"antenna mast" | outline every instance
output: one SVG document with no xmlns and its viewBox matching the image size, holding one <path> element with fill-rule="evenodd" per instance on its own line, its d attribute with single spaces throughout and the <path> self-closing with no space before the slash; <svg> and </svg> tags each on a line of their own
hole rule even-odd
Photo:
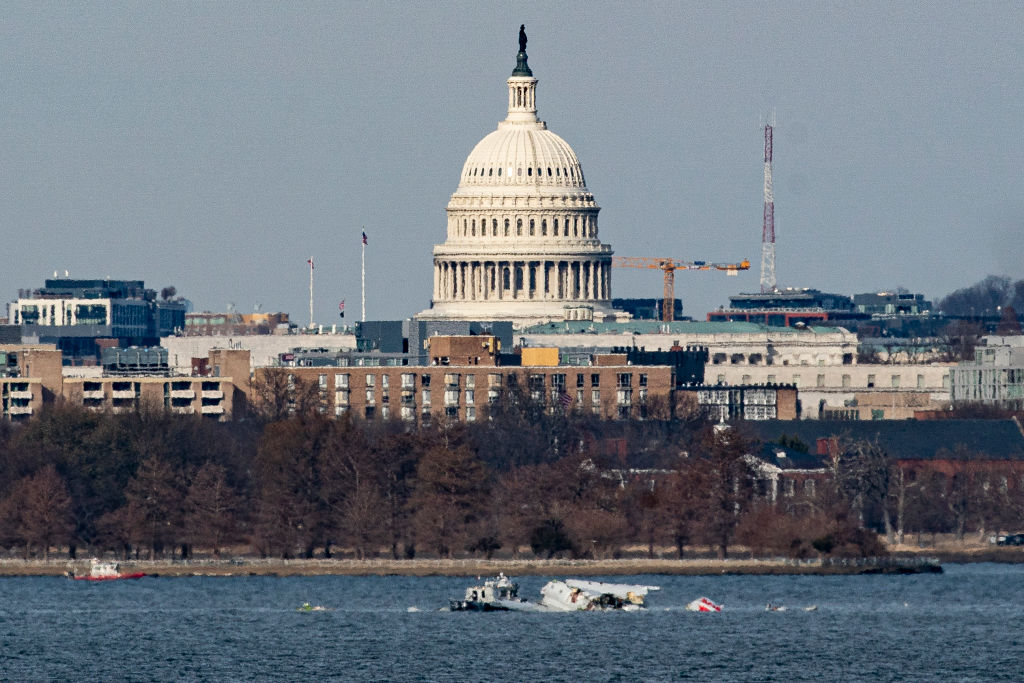
<svg viewBox="0 0 1024 683">
<path fill-rule="evenodd" d="M 762 294 L 776 291 L 775 254 L 774 203 L 772 180 L 772 154 L 773 124 L 766 123 L 764 127 L 764 201 L 762 247 L 762 256 L 760 286 Z"/>
</svg>

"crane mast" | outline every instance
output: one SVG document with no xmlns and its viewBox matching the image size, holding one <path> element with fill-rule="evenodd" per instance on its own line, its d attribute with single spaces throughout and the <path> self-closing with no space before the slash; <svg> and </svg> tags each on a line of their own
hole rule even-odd
<svg viewBox="0 0 1024 683">
<path fill-rule="evenodd" d="M 680 259 L 652 257 L 613 257 L 612 266 L 663 270 L 664 277 L 663 295 L 662 306 L 662 321 L 669 322 L 674 321 L 674 274 L 676 270 L 699 270 L 708 271 L 712 270 L 723 271 L 728 275 L 738 275 L 739 270 L 747 270 L 751 267 L 749 260 L 745 259 L 737 263 L 716 263 L 704 261 L 688 261 Z"/>
</svg>

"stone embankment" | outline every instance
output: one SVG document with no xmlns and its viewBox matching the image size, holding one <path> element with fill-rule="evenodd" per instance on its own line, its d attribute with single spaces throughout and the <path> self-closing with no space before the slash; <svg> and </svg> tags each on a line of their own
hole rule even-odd
<svg viewBox="0 0 1024 683">
<path fill-rule="evenodd" d="M 477 559 L 356 560 L 350 559 L 297 559 L 293 560 L 242 558 L 215 560 L 137 560 L 121 562 L 122 572 L 139 572 L 159 576 L 287 576 L 320 575 L 484 576 L 503 572 L 509 575 L 578 576 L 659 574 L 670 575 L 825 575 L 942 572 L 938 558 L 882 558 L 809 560 L 769 559 L 611 559 L 607 560 Z M 71 573 L 88 573 L 89 560 L 28 560 L 0 559 L 0 576 L 59 576 Z"/>
</svg>

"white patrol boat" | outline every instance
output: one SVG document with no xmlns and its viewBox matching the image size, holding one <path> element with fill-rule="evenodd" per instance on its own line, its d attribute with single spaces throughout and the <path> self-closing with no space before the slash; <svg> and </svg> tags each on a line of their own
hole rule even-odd
<svg viewBox="0 0 1024 683">
<path fill-rule="evenodd" d="M 528 609 L 527 601 L 518 597 L 519 586 L 501 572 L 496 578 L 484 580 L 483 584 L 467 587 L 464 599 L 459 600 L 455 599 L 450 600 L 450 611 L 502 611 Z"/>
</svg>

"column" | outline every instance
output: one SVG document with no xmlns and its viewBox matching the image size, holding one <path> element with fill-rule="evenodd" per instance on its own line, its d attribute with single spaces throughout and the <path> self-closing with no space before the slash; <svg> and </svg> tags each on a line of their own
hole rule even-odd
<svg viewBox="0 0 1024 683">
<path fill-rule="evenodd" d="M 539 298 L 544 301 L 547 297 L 547 284 L 548 280 L 547 275 L 547 261 L 545 260 L 540 263 L 539 271 L 538 290 Z"/>
</svg>

